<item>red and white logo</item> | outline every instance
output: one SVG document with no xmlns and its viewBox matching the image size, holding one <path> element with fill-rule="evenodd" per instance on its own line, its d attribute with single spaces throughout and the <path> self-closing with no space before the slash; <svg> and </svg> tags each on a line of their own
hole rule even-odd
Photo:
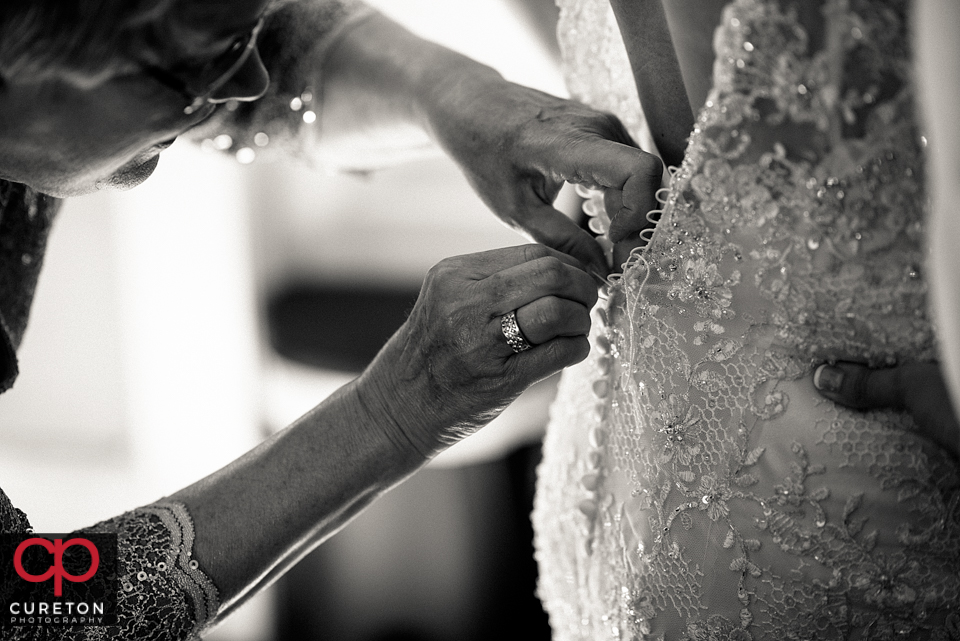
<svg viewBox="0 0 960 641">
<path fill-rule="evenodd" d="M 54 582 L 54 596 L 62 596 L 62 583 L 63 579 L 76 583 L 88 581 L 96 574 L 100 560 L 98 548 L 89 540 L 84 538 L 71 538 L 64 543 L 62 539 L 49 540 L 44 538 L 34 537 L 21 542 L 16 549 L 13 559 L 13 565 L 18 575 L 24 580 L 35 583 L 45 582 L 53 578 Z M 53 555 L 53 563 L 48 570 L 41 574 L 37 575 L 30 574 L 23 568 L 22 557 L 25 551 L 32 546 L 41 546 Z M 88 570 L 79 576 L 68 573 L 63 567 L 63 553 L 72 546 L 78 546 L 86 548 L 91 556 L 91 562 Z"/>
</svg>

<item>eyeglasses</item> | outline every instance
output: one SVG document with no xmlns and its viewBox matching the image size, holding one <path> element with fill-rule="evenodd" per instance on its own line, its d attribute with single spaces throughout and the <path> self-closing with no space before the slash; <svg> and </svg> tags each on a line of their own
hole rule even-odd
<svg viewBox="0 0 960 641">
<path fill-rule="evenodd" d="M 163 84 L 184 95 L 190 102 L 183 110 L 186 115 L 192 114 L 210 101 L 210 97 L 235 75 L 247 61 L 255 48 L 257 37 L 264 24 L 263 16 L 251 30 L 237 37 L 225 51 L 211 60 L 198 64 L 189 64 L 179 65 L 174 71 L 151 65 L 143 65 L 144 71 Z"/>
</svg>

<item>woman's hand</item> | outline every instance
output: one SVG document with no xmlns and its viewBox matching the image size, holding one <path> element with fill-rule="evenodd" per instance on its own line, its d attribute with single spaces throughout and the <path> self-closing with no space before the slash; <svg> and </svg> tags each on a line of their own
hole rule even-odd
<svg viewBox="0 0 960 641">
<path fill-rule="evenodd" d="M 430 456 L 481 427 L 498 414 L 528 386 L 585 357 L 588 351 L 589 310 L 598 298 L 593 280 L 574 259 L 542 246 L 529 245 L 446 259 L 431 270 L 408 320 L 361 375 L 288 427 L 224 468 L 171 496 L 187 506 L 195 524 L 194 556 L 219 589 L 224 614 L 269 583 L 384 492 L 420 468 Z M 518 329 L 533 347 L 518 353 L 509 346 L 501 328 L 501 317 L 515 310 Z"/>
<path fill-rule="evenodd" d="M 428 142 L 425 130 L 459 165 L 481 198 L 505 223 L 534 240 L 579 259 L 589 270 L 605 276 L 609 270 L 602 251 L 592 236 L 551 205 L 564 181 L 606 189 L 616 206 L 611 215 L 626 232 L 646 225 L 645 214 L 656 206 L 654 194 L 660 186 L 663 168 L 659 159 L 638 149 L 621 123 L 614 116 L 507 81 L 497 71 L 453 51 L 421 39 L 384 16 L 375 13 L 347 30 L 330 49 L 315 84 L 324 88 L 322 147 L 328 150 L 350 150 L 355 168 L 361 168 L 355 149 L 366 149 L 396 159 Z"/>
<path fill-rule="evenodd" d="M 960 455 L 960 428 L 939 365 L 935 363 L 912 363 L 884 369 L 872 369 L 856 363 L 840 362 L 835 365 L 821 365 L 814 373 L 813 384 L 824 397 L 851 408 L 863 410 L 880 409 L 894 409 L 910 413 L 918 427 L 918 431 L 956 455 Z"/>
<path fill-rule="evenodd" d="M 589 310 L 597 301 L 596 285 L 578 262 L 564 254 L 539 245 L 525 245 L 446 259 L 430 270 L 411 315 L 357 382 L 357 393 L 368 412 L 382 425 L 399 447 L 428 458 L 487 424 L 529 386 L 584 358 L 588 352 Z M 532 348 L 517 353 L 507 342 L 501 324 L 503 316 L 514 310 L 518 327 Z"/>
<path fill-rule="evenodd" d="M 423 106 L 432 135 L 457 162 L 479 195 L 504 222 L 532 239 L 579 259 L 591 270 L 603 276 L 609 271 L 602 250 L 593 238 L 552 205 L 564 181 L 604 189 L 609 216 L 622 228 L 626 221 L 645 221 L 646 213 L 656 207 L 655 194 L 661 183 L 662 163 L 657 157 L 639 150 L 617 117 L 510 82 L 474 62 L 424 96 Z M 618 229 L 623 235 L 636 229 Z"/>
</svg>

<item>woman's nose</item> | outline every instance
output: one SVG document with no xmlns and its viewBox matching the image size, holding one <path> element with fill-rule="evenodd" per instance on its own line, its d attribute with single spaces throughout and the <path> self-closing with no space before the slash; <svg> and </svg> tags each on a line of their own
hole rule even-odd
<svg viewBox="0 0 960 641">
<path fill-rule="evenodd" d="M 231 100 L 236 100 L 245 102 L 255 100 L 264 95 L 269 84 L 269 75 L 256 48 L 255 47 L 240 68 L 221 86 L 210 95 L 209 102 L 214 103 L 222 103 Z"/>
</svg>

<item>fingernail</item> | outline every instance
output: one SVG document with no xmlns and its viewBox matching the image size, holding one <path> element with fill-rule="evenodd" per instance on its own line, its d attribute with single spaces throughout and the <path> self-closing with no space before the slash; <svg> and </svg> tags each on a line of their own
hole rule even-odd
<svg viewBox="0 0 960 641">
<path fill-rule="evenodd" d="M 844 377 L 844 372 L 839 368 L 825 364 L 821 364 L 815 371 L 813 378 L 813 384 L 818 390 L 827 392 L 840 393 Z"/>
</svg>

